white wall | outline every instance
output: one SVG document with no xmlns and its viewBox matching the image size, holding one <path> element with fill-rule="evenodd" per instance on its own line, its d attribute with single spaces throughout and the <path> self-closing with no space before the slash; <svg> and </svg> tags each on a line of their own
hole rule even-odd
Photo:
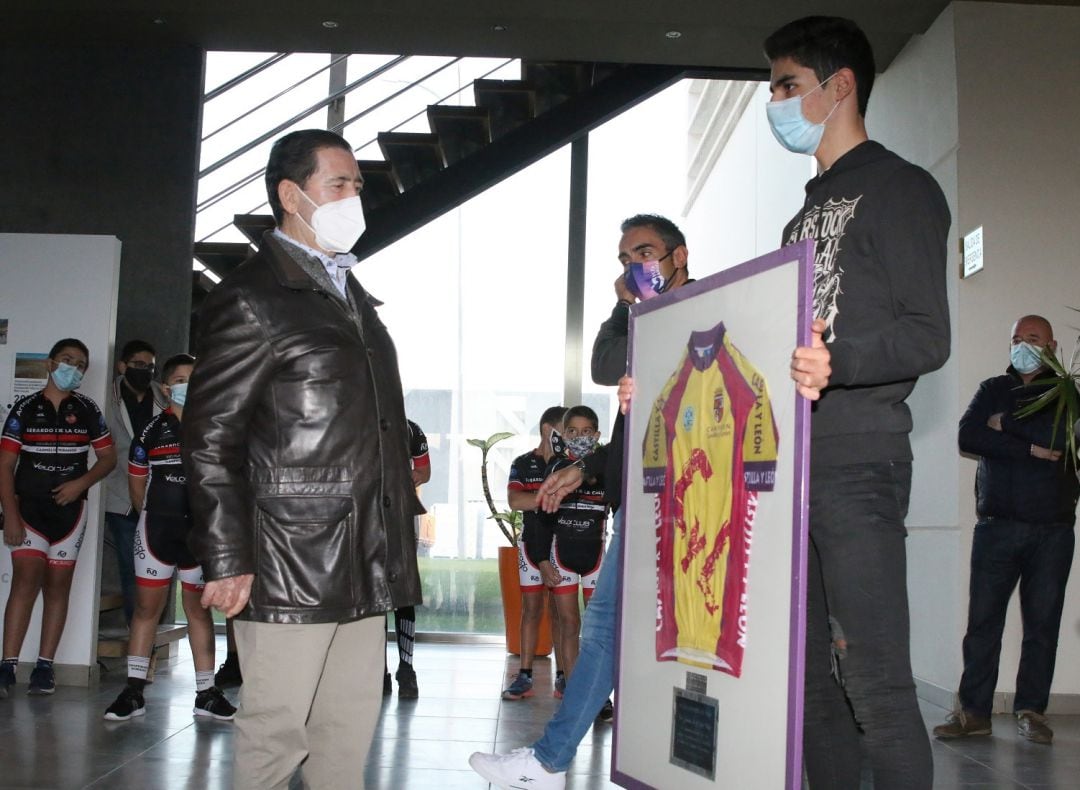
<svg viewBox="0 0 1080 790">
<path fill-rule="evenodd" d="M 958 227 L 962 234 L 983 225 L 986 269 L 960 284 L 957 311 L 961 409 L 982 379 L 1005 368 L 1010 325 L 1018 316 L 1033 312 L 1045 315 L 1054 325 L 1063 348 L 1072 352 L 1080 320 L 1067 306 L 1080 307 L 1080 159 L 1075 132 L 1080 128 L 1080 83 L 1066 76 L 1080 72 L 1080 8 L 964 3 L 955 3 L 955 18 L 960 144 L 959 156 L 960 196 Z M 1080 711 L 1080 603 L 1076 562 L 1063 617 L 1051 709 Z M 1013 691 L 1021 638 L 1018 610 L 1014 599 L 1003 643 L 999 691 Z M 973 486 L 975 462 L 960 461 L 961 525 L 965 527 L 974 520 Z"/>
<path fill-rule="evenodd" d="M 908 519 L 908 570 L 912 636 L 912 659 L 916 676 L 939 687 L 951 689 L 956 686 L 955 668 L 960 662 L 960 642 L 966 618 L 966 580 L 957 569 L 966 561 L 965 530 L 970 533 L 970 526 L 960 527 L 960 503 L 971 496 L 960 489 L 956 433 L 959 404 L 967 395 L 959 392 L 957 333 L 957 216 L 958 210 L 957 155 L 959 144 L 953 14 L 948 8 L 925 34 L 914 38 L 875 83 L 867 116 L 869 135 L 902 156 L 927 169 L 936 178 L 944 192 L 954 219 L 949 233 L 948 292 L 953 325 L 953 349 L 949 360 L 941 370 L 921 378 L 909 400 L 914 420 L 912 447 L 914 456 L 912 495 Z M 950 704 L 948 692 L 935 701 Z"/>
<path fill-rule="evenodd" d="M 872 136 L 926 168 L 940 181 L 953 211 L 949 284 L 953 323 L 953 354 L 945 370 L 923 379 L 912 398 L 915 423 L 916 475 L 909 528 L 909 586 L 912 606 L 913 666 L 925 693 L 946 705 L 962 671 L 961 642 L 966 624 L 968 566 L 975 513 L 973 492 L 976 461 L 959 457 L 955 442 L 957 421 L 981 380 L 1005 370 L 1011 324 L 1018 316 L 1035 311 L 1050 318 L 1064 347 L 1071 352 L 1079 320 L 1067 307 L 1080 305 L 1080 225 L 1075 221 L 1080 200 L 1080 158 L 1071 132 L 1080 122 L 1080 85 L 1059 77 L 1080 67 L 1080 8 L 959 2 L 949 7 L 923 36 L 914 38 L 877 83 L 867 119 Z M 1073 593 L 1067 599 L 1050 711 L 1080 711 L 1080 602 Z M 1015 598 L 1003 642 L 997 708 L 1007 710 L 1007 694 L 1013 692 L 1022 633 Z M 986 269 L 967 280 L 959 280 L 958 237 L 981 225 L 984 229 Z"/>
<path fill-rule="evenodd" d="M 0 318 L 9 320 L 7 342 L 0 346 L 0 407 L 5 417 L 12 401 L 12 375 L 16 352 L 48 353 L 54 342 L 66 336 L 83 340 L 90 352 L 90 364 L 79 390 L 103 407 L 111 368 L 110 345 L 115 334 L 116 306 L 121 242 L 110 236 L 0 234 Z M 96 668 L 102 512 L 99 483 L 89 491 L 88 524 L 73 578 L 67 624 L 55 658 L 58 682 L 86 684 Z M 40 596 L 20 656 L 23 662 L 35 661 L 38 654 L 41 606 Z M 0 611 L 7 604 L 11 578 L 10 550 L 0 546 Z"/>
<path fill-rule="evenodd" d="M 764 106 L 769 96 L 767 84 L 763 82 L 755 93 L 683 224 L 690 252 L 690 271 L 698 278 L 716 272 L 779 248 L 783 227 L 803 205 L 805 183 L 813 174 L 813 158 L 786 152 L 774 139 L 766 121 Z"/>
</svg>

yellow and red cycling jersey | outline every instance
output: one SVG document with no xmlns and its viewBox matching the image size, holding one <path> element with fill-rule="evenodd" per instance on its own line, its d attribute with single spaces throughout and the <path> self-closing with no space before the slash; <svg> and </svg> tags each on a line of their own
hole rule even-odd
<svg viewBox="0 0 1080 790">
<path fill-rule="evenodd" d="M 775 478 L 778 437 L 765 379 L 735 347 L 721 323 L 709 330 L 692 333 L 681 361 L 653 405 L 643 445 L 643 491 L 657 494 L 656 517 L 658 584 L 656 647 L 658 660 L 676 660 L 740 675 L 746 636 L 746 598 L 751 542 L 758 492 L 772 490 Z"/>
</svg>

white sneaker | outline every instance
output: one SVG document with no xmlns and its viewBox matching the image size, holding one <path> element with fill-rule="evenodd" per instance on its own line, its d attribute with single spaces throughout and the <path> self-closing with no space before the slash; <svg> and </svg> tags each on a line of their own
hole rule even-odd
<svg viewBox="0 0 1080 790">
<path fill-rule="evenodd" d="M 566 782 L 566 772 L 550 773 L 536 760 L 532 747 L 523 747 L 504 755 L 476 752 L 469 757 L 469 763 L 473 770 L 494 785 L 505 790 L 564 790 Z"/>
</svg>

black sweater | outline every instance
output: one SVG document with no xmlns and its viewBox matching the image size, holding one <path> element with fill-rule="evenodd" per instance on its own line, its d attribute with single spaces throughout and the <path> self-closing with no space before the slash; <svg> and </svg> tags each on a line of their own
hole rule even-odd
<svg viewBox="0 0 1080 790">
<path fill-rule="evenodd" d="M 1025 387 L 1018 373 L 1010 366 L 1005 374 L 983 381 L 959 424 L 959 446 L 962 451 L 979 456 L 976 486 L 977 513 L 981 518 L 994 517 L 1032 523 L 1070 527 L 1074 524 L 1080 486 L 1072 467 L 1067 470 L 1063 459 L 1055 462 L 1035 458 L 1029 453 L 1032 444 L 1064 451 L 1067 432 L 1072 429 L 1062 420 L 1054 434 L 1054 409 L 1045 409 L 1022 420 L 1014 415 L 1022 405 L 1041 394 L 1042 387 Z M 1001 432 L 990 428 L 988 422 L 991 415 L 1003 414 Z M 1043 373 L 1032 382 L 1051 377 L 1052 373 Z"/>
<path fill-rule="evenodd" d="M 876 142 L 867 141 L 847 152 L 828 170 L 807 182 L 805 206 L 785 228 L 783 241 L 790 244 L 811 236 L 816 242 L 814 285 L 815 316 L 827 321 L 825 339 L 830 348 L 832 373 L 828 387 L 813 407 L 811 464 L 815 466 L 912 459 L 909 438 L 913 420 L 905 403 L 919 375 L 938 369 L 949 357 L 950 333 L 946 288 L 946 243 L 951 216 L 941 189 L 929 173 L 893 154 Z"/>
<path fill-rule="evenodd" d="M 594 341 L 591 359 L 591 370 L 593 381 L 599 385 L 614 386 L 627 371 L 627 349 L 629 314 L 629 305 L 624 302 L 620 302 L 615 305 L 609 318 L 604 321 Z M 624 418 L 620 411 L 616 416 L 608 443 L 585 459 L 586 474 L 590 476 L 602 476 L 605 481 L 605 499 L 611 506 L 613 512 L 618 510 L 621 504 L 624 450 Z"/>
</svg>

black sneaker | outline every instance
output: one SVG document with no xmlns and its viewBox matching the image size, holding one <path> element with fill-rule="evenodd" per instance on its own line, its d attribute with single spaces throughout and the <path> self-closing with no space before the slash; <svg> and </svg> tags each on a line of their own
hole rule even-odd
<svg viewBox="0 0 1080 790">
<path fill-rule="evenodd" d="M 225 661 L 219 667 L 214 679 L 215 685 L 220 688 L 242 685 L 243 680 L 237 654 L 235 653 L 228 653 Z"/>
<path fill-rule="evenodd" d="M 384 672 L 383 695 L 385 697 L 391 696 L 393 691 L 393 686 L 392 677 L 388 671 Z"/>
<path fill-rule="evenodd" d="M 193 713 L 197 716 L 208 716 L 218 720 L 231 721 L 235 716 L 237 709 L 226 697 L 220 689 L 215 686 L 197 693 Z"/>
<path fill-rule="evenodd" d="M 416 675 L 412 666 L 408 664 L 401 664 L 396 672 L 396 676 L 398 683 L 398 693 L 399 699 L 417 699 L 419 695 Z"/>
<path fill-rule="evenodd" d="M 115 701 L 105 710 L 104 719 L 112 721 L 125 721 L 145 714 L 145 704 L 143 694 L 130 686 L 126 686 L 121 692 Z"/>
<path fill-rule="evenodd" d="M 31 695 L 52 695 L 55 691 L 55 685 L 54 672 L 52 667 L 39 664 L 32 672 L 30 678 L 28 691 L 27 693 Z"/>
<path fill-rule="evenodd" d="M 610 697 L 604 704 L 596 718 L 597 722 L 609 723 L 613 720 L 614 716 L 613 704 Z"/>
<path fill-rule="evenodd" d="M 4 699 L 8 698 L 10 689 L 16 683 L 15 670 L 15 664 L 5 662 L 0 664 L 0 699 Z"/>
</svg>

